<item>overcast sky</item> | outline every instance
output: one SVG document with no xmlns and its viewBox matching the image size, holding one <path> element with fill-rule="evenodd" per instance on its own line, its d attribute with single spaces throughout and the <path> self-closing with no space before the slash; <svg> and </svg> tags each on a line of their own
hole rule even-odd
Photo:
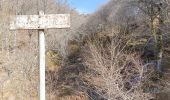
<svg viewBox="0 0 170 100">
<path fill-rule="evenodd" d="M 74 8 L 81 13 L 90 13 L 94 12 L 97 8 L 107 2 L 109 0 L 68 0 L 68 2 L 72 8 Z"/>
</svg>

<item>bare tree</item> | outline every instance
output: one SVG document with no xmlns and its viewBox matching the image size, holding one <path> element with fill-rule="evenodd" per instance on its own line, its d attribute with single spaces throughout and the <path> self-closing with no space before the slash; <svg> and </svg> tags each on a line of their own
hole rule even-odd
<svg viewBox="0 0 170 100">
<path fill-rule="evenodd" d="M 84 55 L 85 59 L 85 62 L 88 67 L 94 70 L 92 75 L 94 75 L 93 84 L 97 84 L 96 87 L 99 91 L 97 93 L 107 100 L 150 100 L 154 96 L 150 93 L 148 93 L 144 92 L 143 87 L 144 87 L 144 83 L 147 82 L 149 83 L 149 74 L 146 74 L 145 69 L 145 67 L 142 62 L 140 58 L 137 54 L 131 52 L 129 53 L 125 53 L 125 49 L 126 45 L 121 44 L 122 40 L 117 37 L 114 38 L 112 38 L 112 42 L 111 43 L 107 42 L 106 44 L 102 42 L 97 39 L 88 41 L 88 43 L 86 49 L 86 54 Z M 99 78 L 100 82 L 97 81 L 97 78 L 95 81 L 95 77 Z"/>
</svg>

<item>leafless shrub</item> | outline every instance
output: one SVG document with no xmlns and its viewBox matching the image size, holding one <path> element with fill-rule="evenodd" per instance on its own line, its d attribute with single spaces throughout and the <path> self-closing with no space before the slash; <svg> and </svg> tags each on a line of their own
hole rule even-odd
<svg viewBox="0 0 170 100">
<path fill-rule="evenodd" d="M 109 100 L 148 100 L 154 97 L 153 96 L 153 95 L 149 93 L 144 93 L 144 92 L 142 88 L 144 84 L 144 82 L 149 82 L 149 81 L 145 75 L 144 68 L 144 66 L 138 55 L 134 53 L 128 53 L 124 50 L 126 46 L 127 45 L 122 45 L 121 40 L 116 37 L 114 38 L 113 38 L 111 43 L 102 44 L 104 43 L 97 40 L 92 40 L 88 41 L 87 48 L 86 46 L 87 52 L 86 50 L 87 54 L 85 56 L 85 62 L 88 67 L 91 68 L 98 73 L 97 77 L 99 77 L 100 81 L 100 83 L 96 83 L 95 79 L 92 81 L 97 84 L 99 84 L 95 87 L 99 88 L 100 92 L 99 94 L 105 98 Z"/>
</svg>

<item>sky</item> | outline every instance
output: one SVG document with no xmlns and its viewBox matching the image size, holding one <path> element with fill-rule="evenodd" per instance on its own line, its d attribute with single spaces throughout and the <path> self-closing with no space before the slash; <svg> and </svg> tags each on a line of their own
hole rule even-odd
<svg viewBox="0 0 170 100">
<path fill-rule="evenodd" d="M 106 3 L 108 0 L 68 0 L 69 5 L 73 8 L 75 8 L 78 12 L 83 13 L 89 14 L 94 12 L 97 8 Z"/>
</svg>

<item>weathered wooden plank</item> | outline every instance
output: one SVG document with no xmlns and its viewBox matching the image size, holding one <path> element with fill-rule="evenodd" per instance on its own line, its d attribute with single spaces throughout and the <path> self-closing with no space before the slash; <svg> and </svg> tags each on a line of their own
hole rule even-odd
<svg viewBox="0 0 170 100">
<path fill-rule="evenodd" d="M 12 16 L 11 19 L 10 24 L 10 28 L 11 30 L 20 29 L 38 29 L 39 25 L 39 15 L 20 15 L 16 16 Z"/>
<path fill-rule="evenodd" d="M 66 28 L 70 27 L 70 15 L 68 14 L 50 14 L 48 15 L 22 15 L 12 16 L 11 19 L 10 28 L 11 30 L 22 29 L 43 29 L 58 28 Z"/>
</svg>

